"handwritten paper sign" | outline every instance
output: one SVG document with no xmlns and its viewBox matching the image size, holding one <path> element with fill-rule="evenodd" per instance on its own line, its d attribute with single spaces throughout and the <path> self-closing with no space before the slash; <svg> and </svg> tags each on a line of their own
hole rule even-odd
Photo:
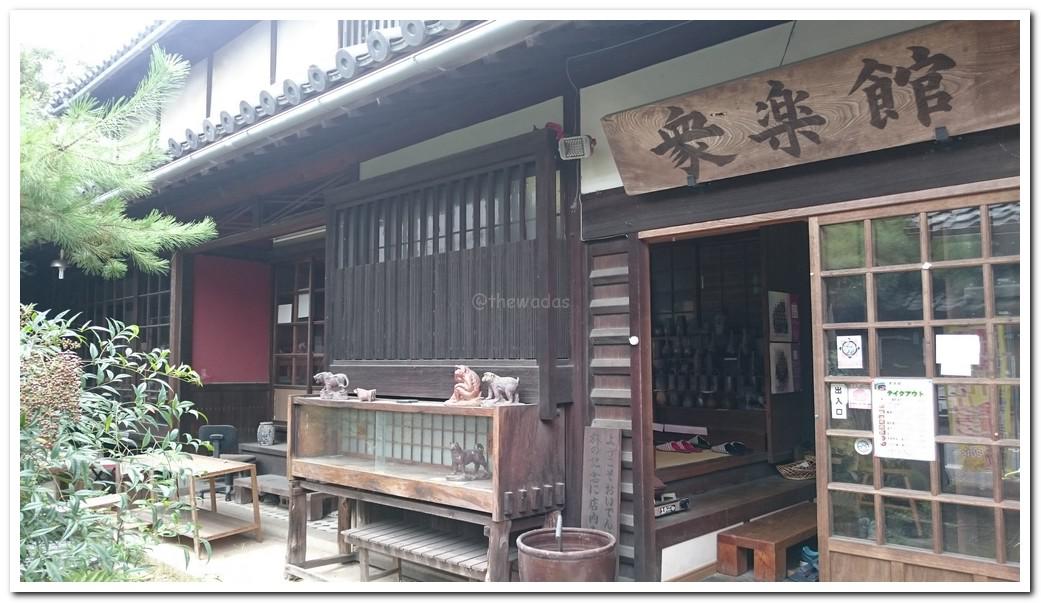
<svg viewBox="0 0 1041 603">
<path fill-rule="evenodd" d="M 584 437 L 583 485 L 581 527 L 601 530 L 619 537 L 621 494 L 620 482 L 621 462 L 621 432 L 617 429 L 586 427 Z"/>
<path fill-rule="evenodd" d="M 908 379 L 889 378 L 872 380 L 872 411 L 875 445 L 875 455 L 879 457 L 929 461 L 935 460 L 936 451 L 934 421 L 934 387 L 931 379 Z"/>
<path fill-rule="evenodd" d="M 830 391 L 831 409 L 831 417 L 834 419 L 847 419 L 848 392 L 846 384 L 833 383 L 829 387 Z"/>
<path fill-rule="evenodd" d="M 929 26 L 602 117 L 602 124 L 627 194 L 634 195 L 935 139 L 941 126 L 951 136 L 1019 123 L 1019 23 L 1015 21 L 978 21 L 950 21 Z"/>
</svg>

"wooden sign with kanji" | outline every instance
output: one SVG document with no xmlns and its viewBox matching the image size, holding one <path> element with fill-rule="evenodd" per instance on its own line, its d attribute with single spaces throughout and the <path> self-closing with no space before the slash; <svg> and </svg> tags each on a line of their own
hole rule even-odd
<svg viewBox="0 0 1041 603">
<path fill-rule="evenodd" d="M 585 427 L 584 440 L 583 485 L 581 527 L 601 530 L 619 537 L 621 494 L 620 482 L 621 466 L 621 431 L 616 429 Z"/>
<path fill-rule="evenodd" d="M 955 21 L 929 26 L 603 117 L 602 124 L 627 194 L 635 195 L 983 130 L 1019 123 L 1020 30 L 1018 21 Z"/>
</svg>

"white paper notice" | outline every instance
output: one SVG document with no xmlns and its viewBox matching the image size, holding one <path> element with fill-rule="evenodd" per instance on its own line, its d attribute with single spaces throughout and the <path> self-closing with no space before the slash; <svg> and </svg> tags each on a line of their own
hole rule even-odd
<svg viewBox="0 0 1041 603">
<path fill-rule="evenodd" d="M 847 405 L 848 401 L 847 388 L 846 384 L 830 384 L 831 416 L 834 419 L 847 419 Z"/>
<path fill-rule="evenodd" d="M 292 304 L 280 304 L 278 307 L 277 320 L 278 324 L 292 323 Z"/>
<path fill-rule="evenodd" d="M 310 293 L 302 293 L 298 295 L 297 303 L 298 313 L 297 319 L 304 319 L 309 317 L 310 303 Z"/>
<path fill-rule="evenodd" d="M 879 457 L 934 461 L 936 452 L 934 422 L 934 387 L 931 379 L 910 379 L 875 379 L 872 384 L 873 419 L 875 447 L 875 455 Z"/>
<path fill-rule="evenodd" d="M 871 390 L 870 386 L 863 384 L 850 384 L 848 394 L 848 408 L 853 409 L 869 410 L 872 408 L 871 397 Z"/>
<path fill-rule="evenodd" d="M 862 337 L 859 335 L 841 335 L 836 337 L 837 361 L 837 368 L 842 369 L 863 369 L 863 360 Z"/>
<path fill-rule="evenodd" d="M 944 376 L 972 376 L 972 365 L 980 365 L 981 343 L 980 336 L 975 334 L 937 334 L 936 339 L 936 361 L 940 366 L 940 374 Z"/>
</svg>

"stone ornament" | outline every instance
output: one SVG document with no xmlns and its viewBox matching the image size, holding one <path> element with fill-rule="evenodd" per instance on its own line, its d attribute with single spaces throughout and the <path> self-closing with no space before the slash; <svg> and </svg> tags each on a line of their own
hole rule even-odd
<svg viewBox="0 0 1041 603">
<path fill-rule="evenodd" d="M 519 386 L 519 379 L 514 377 L 501 377 L 491 372 L 485 372 L 482 376 L 481 381 L 487 385 L 487 394 L 482 400 L 482 406 L 489 406 L 509 404 L 519 404 L 519 396 L 517 391 Z"/>
<path fill-rule="evenodd" d="M 478 443 L 475 448 L 463 449 L 458 443 L 453 442 L 450 448 L 453 472 L 446 478 L 452 481 L 461 481 L 487 479 L 491 478 L 491 473 L 483 445 Z M 474 466 L 472 471 L 468 470 L 468 464 Z"/>
<path fill-rule="evenodd" d="M 347 388 L 349 381 L 348 377 L 342 373 L 334 373 L 326 371 L 318 373 L 314 377 L 315 383 L 322 384 L 323 387 L 319 395 L 320 399 L 329 400 L 348 400 L 348 394 Z"/>
<path fill-rule="evenodd" d="M 354 392 L 358 398 L 359 401 L 368 402 L 372 402 L 376 400 L 376 389 L 369 389 L 355 388 Z"/>
<path fill-rule="evenodd" d="M 457 365 L 454 374 L 454 384 L 452 396 L 444 402 L 447 406 L 479 406 L 481 403 L 481 382 L 475 371 L 464 365 Z"/>
</svg>

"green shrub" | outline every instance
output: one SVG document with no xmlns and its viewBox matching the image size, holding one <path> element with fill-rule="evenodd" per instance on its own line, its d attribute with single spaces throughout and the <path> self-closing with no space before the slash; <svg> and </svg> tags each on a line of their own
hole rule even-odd
<svg viewBox="0 0 1041 603">
<path fill-rule="evenodd" d="M 142 452 L 177 454 L 198 451 L 202 443 L 177 429 L 182 415 L 201 416 L 189 401 L 179 400 L 171 383 L 178 380 L 199 385 L 199 375 L 187 365 L 172 365 L 167 350 L 135 351 L 133 347 L 139 328 L 110 320 L 106 326 L 78 325 L 63 313 L 53 317 L 23 305 L 20 317 L 20 573 L 22 581 L 131 580 L 148 571 L 144 554 L 159 538 L 191 534 L 189 503 L 176 496 L 178 480 L 186 477 L 172 472 L 148 471 L 133 456 Z M 120 496 L 116 513 L 85 508 L 88 499 L 115 493 Z M 120 463 L 125 480 L 117 490 L 111 468 Z"/>
</svg>

